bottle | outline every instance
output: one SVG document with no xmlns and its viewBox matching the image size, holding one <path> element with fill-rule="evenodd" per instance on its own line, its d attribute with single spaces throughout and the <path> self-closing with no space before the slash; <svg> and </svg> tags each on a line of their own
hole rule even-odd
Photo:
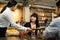
<svg viewBox="0 0 60 40">
<path fill-rule="evenodd" d="M 32 31 L 31 36 L 32 40 L 36 40 L 35 37 L 35 31 Z"/>
</svg>

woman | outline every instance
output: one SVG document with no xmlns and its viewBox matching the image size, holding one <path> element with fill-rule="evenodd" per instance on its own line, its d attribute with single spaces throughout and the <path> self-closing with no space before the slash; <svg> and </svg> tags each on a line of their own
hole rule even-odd
<svg viewBox="0 0 60 40">
<path fill-rule="evenodd" d="M 36 13 L 33 13 L 30 18 L 30 22 L 28 22 L 23 26 L 28 27 L 32 28 L 30 29 L 35 29 L 39 27 L 38 16 Z M 31 32 L 30 32 L 27 34 L 31 36 Z M 37 34 L 37 29 L 35 32 L 36 36 Z"/>
<path fill-rule="evenodd" d="M 14 27 L 18 29 L 19 30 L 25 30 L 26 32 L 27 28 L 28 30 L 30 29 L 28 28 L 23 27 L 15 23 L 11 17 L 12 17 L 12 11 L 14 11 L 15 10 L 17 6 L 17 2 L 15 1 L 11 1 L 13 2 L 8 2 L 8 4 L 3 8 L 1 12 L 2 14 L 0 16 L 0 38 L 5 37 L 6 32 L 7 28 L 7 26 L 8 28 L 10 24 Z"/>
</svg>

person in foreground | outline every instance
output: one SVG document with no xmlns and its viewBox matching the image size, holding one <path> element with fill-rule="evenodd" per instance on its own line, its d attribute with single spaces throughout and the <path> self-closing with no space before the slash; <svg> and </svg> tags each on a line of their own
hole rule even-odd
<svg viewBox="0 0 60 40">
<path fill-rule="evenodd" d="M 26 31 L 30 31 L 31 29 L 30 28 L 22 27 L 22 26 L 15 23 L 12 18 L 12 11 L 14 11 L 17 7 L 17 2 L 13 0 L 11 1 L 13 2 L 8 2 L 8 4 L 3 8 L 1 12 L 2 14 L 0 16 L 0 38 L 6 37 L 5 36 L 7 28 L 7 26 L 8 28 L 10 24 L 14 27 L 19 30 L 22 30 L 26 32 Z"/>
<path fill-rule="evenodd" d="M 60 40 L 60 0 L 56 3 L 56 12 L 58 16 L 57 15 L 57 19 L 56 17 L 45 30 L 43 33 L 43 40 Z"/>
</svg>

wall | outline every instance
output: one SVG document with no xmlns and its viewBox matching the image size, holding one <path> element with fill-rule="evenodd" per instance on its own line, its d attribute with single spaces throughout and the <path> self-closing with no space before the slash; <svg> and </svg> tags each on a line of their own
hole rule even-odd
<svg viewBox="0 0 60 40">
<path fill-rule="evenodd" d="M 17 21 L 21 21 L 22 14 L 22 10 L 20 9 L 16 9 L 15 12 L 12 13 L 12 16 L 15 22 Z"/>
</svg>

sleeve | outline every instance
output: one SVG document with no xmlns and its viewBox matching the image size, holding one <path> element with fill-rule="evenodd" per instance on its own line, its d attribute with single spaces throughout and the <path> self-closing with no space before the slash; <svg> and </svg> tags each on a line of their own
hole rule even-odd
<svg viewBox="0 0 60 40">
<path fill-rule="evenodd" d="M 52 27 L 48 26 L 43 32 L 43 35 L 46 39 L 56 36 L 55 34 L 58 33 L 58 28 L 56 27 Z"/>
<path fill-rule="evenodd" d="M 26 27 L 28 27 L 28 23 L 27 23 L 23 25 Z"/>
<path fill-rule="evenodd" d="M 60 21 L 59 19 L 56 23 L 57 27 L 60 27 Z"/>
<path fill-rule="evenodd" d="M 3 15 L 3 16 L 6 20 L 10 22 L 12 26 L 19 30 L 27 30 L 27 28 L 26 27 L 22 27 L 21 25 L 15 23 L 9 14 L 10 13 L 6 13 L 4 14 Z"/>
<path fill-rule="evenodd" d="M 59 36 L 59 40 L 60 38 L 60 20 L 58 20 L 57 24 L 56 22 L 59 32 L 59 35 L 58 33 Z"/>
</svg>

